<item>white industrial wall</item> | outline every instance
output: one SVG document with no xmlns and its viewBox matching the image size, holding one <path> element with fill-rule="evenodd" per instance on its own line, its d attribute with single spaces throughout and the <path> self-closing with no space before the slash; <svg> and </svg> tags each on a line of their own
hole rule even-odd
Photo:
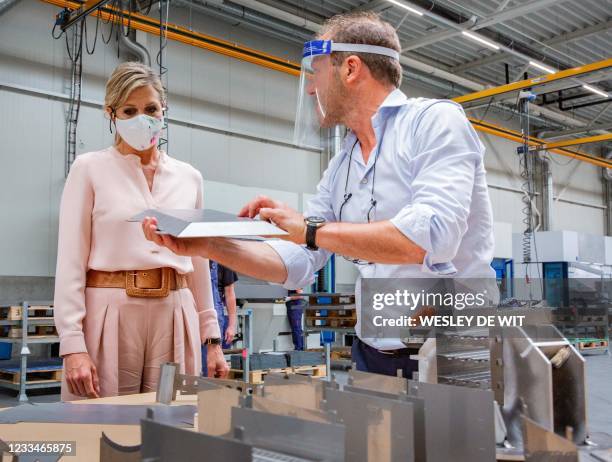
<svg viewBox="0 0 612 462">
<path fill-rule="evenodd" d="M 313 193 L 320 174 L 320 156 L 316 153 L 282 145 L 291 141 L 297 82 L 295 77 L 185 45 L 169 42 L 167 54 L 170 117 L 182 121 L 169 125 L 170 154 L 191 163 L 201 170 L 206 181 L 205 201 L 207 206 L 235 212 L 244 200 L 261 191 L 276 196 L 299 208 L 309 194 Z M 0 17 L 0 138 L 0 218 L 0 276 L 52 276 L 55 268 L 58 205 L 64 182 L 64 143 L 66 103 L 43 93 L 66 94 L 68 63 L 63 40 L 53 40 L 50 35 L 51 25 L 58 8 L 33 0 L 25 0 Z M 595 168 L 575 161 L 567 166 L 554 166 L 556 195 L 570 178 L 572 185 L 565 190 L 554 211 L 555 228 L 603 234 L 604 224 L 600 172 Z M 512 223 L 514 232 L 522 230 L 516 143 L 480 134 L 488 149 L 486 160 L 495 220 Z M 228 39 L 295 61 L 300 53 L 298 47 L 174 7 L 171 21 L 217 37 Z M 83 100 L 97 104 L 102 102 L 105 79 L 119 62 L 115 47 L 105 47 L 99 39 L 94 56 L 85 56 Z M 107 123 L 99 107 L 84 103 L 80 115 L 78 153 L 106 147 L 112 142 Z M 138 35 L 149 46 L 153 59 L 157 51 L 158 37 Z M 403 90 L 411 96 L 433 95 L 406 82 Z M 340 279 L 349 279 L 342 269 Z M 555 156 L 561 163 L 568 160 Z M 563 200 L 589 204 L 568 203 Z"/>
</svg>

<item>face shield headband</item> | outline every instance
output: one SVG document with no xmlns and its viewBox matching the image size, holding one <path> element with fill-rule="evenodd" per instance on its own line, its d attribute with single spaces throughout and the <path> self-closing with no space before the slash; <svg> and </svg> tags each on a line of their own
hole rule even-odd
<svg viewBox="0 0 612 462">
<path fill-rule="evenodd" d="M 331 53 L 338 52 L 371 53 L 386 56 L 399 62 L 399 53 L 393 49 L 375 45 L 344 43 L 337 43 L 330 40 L 313 40 L 304 44 L 297 106 L 294 131 L 294 143 L 300 147 L 321 149 L 321 125 L 325 119 L 327 112 L 327 90 L 332 80 L 332 72 Z"/>
</svg>

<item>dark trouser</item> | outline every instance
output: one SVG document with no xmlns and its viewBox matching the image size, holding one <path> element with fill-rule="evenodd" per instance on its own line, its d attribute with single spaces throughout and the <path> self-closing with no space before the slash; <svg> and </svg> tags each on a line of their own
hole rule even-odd
<svg viewBox="0 0 612 462">
<path fill-rule="evenodd" d="M 391 350 L 392 354 L 383 353 L 376 349 L 371 347 L 355 337 L 352 347 L 352 360 L 356 365 L 356 369 L 360 371 L 392 376 L 398 376 L 397 369 L 402 370 L 402 377 L 412 380 L 413 376 L 413 372 L 418 372 L 418 361 L 410 359 L 410 354 L 417 354 L 416 350 L 407 349 Z"/>
<path fill-rule="evenodd" d="M 305 306 L 307 304 L 305 300 L 291 300 L 286 303 L 288 320 L 291 327 L 292 340 L 294 345 L 294 350 L 304 350 L 304 340 L 302 326 L 302 318 Z"/>
</svg>

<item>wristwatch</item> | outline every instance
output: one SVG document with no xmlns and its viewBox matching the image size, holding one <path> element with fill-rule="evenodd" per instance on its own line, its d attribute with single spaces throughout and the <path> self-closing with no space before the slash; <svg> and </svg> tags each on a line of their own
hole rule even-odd
<svg viewBox="0 0 612 462">
<path fill-rule="evenodd" d="M 207 345 L 220 345 L 221 343 L 221 339 L 217 337 L 215 338 L 209 338 L 204 341 L 204 344 Z"/>
<path fill-rule="evenodd" d="M 326 224 L 326 220 L 321 217 L 312 216 L 305 218 L 306 228 L 306 237 L 305 237 L 307 248 L 314 251 L 318 250 L 318 246 L 316 244 L 316 233 L 319 228 Z"/>
</svg>

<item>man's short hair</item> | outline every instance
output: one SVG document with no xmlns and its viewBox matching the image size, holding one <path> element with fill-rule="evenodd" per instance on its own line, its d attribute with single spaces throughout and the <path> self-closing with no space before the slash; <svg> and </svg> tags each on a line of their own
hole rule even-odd
<svg viewBox="0 0 612 462">
<path fill-rule="evenodd" d="M 401 52 L 401 45 L 397 34 L 392 25 L 384 21 L 376 14 L 372 12 L 356 12 L 333 16 L 325 22 L 319 36 L 327 35 L 329 39 L 339 43 L 365 44 L 386 47 Z M 374 78 L 379 81 L 391 84 L 399 88 L 402 78 L 402 69 L 400 63 L 395 59 L 382 55 L 370 53 L 348 52 L 336 52 L 332 54 L 333 63 L 337 65 L 352 54 L 359 57 L 369 69 Z"/>
</svg>

